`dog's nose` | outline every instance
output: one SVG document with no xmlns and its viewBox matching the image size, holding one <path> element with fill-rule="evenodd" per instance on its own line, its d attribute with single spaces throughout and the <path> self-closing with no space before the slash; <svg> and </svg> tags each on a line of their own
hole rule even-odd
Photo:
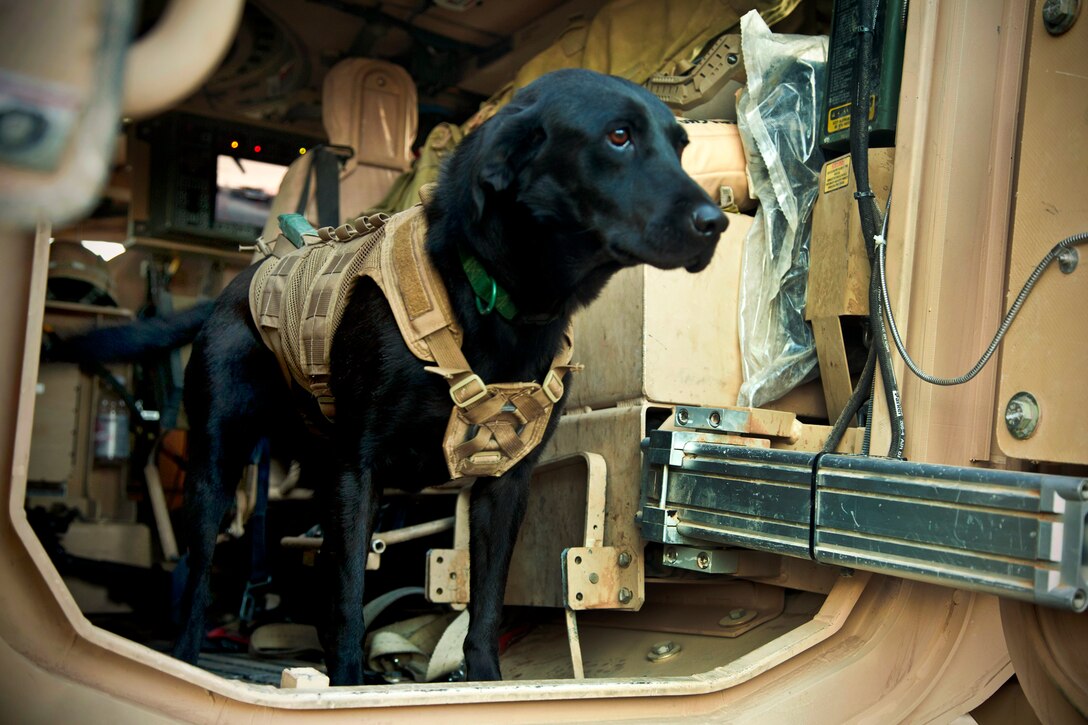
<svg viewBox="0 0 1088 725">
<path fill-rule="evenodd" d="M 728 223 L 725 216 L 718 207 L 707 203 L 697 205 L 692 213 L 691 220 L 693 227 L 697 233 L 710 239 L 716 239 L 725 229 Z"/>
</svg>

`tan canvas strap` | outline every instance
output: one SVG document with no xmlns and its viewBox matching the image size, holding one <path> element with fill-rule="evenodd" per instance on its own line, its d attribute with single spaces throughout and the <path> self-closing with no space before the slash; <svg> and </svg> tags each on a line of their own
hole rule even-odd
<svg viewBox="0 0 1088 725">
<path fill-rule="evenodd" d="M 382 243 L 378 270 L 369 269 L 364 273 L 374 278 L 386 295 L 406 343 L 415 356 L 426 362 L 432 362 L 434 358 L 424 338 L 440 329 L 448 329 L 459 348 L 463 333 L 457 323 L 443 283 L 426 250 L 426 218 L 423 206 L 416 206 L 406 212 L 394 216 L 386 227 L 388 243 Z"/>
<path fill-rule="evenodd" d="M 564 394 L 564 379 L 569 372 L 580 367 L 571 364 L 573 349 L 572 328 L 567 328 L 563 341 L 542 383 L 509 383 L 488 385 L 471 368 L 458 346 L 452 344 L 447 330 L 437 331 L 425 339 L 438 365 L 426 368 L 444 377 L 450 385 L 451 400 L 454 404 L 447 430 L 445 449 L 451 476 L 499 476 L 519 461 L 541 441 L 554 406 Z M 474 427 L 476 433 L 468 437 Z"/>
</svg>

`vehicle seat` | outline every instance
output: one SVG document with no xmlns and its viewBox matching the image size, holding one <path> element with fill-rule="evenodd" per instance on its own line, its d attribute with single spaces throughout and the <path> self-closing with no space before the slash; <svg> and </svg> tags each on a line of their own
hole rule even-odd
<svg viewBox="0 0 1088 725">
<path fill-rule="evenodd" d="M 380 202 L 399 175 L 411 167 L 412 147 L 418 128 L 417 92 L 410 75 L 401 67 L 385 61 L 351 57 L 335 65 L 325 77 L 322 94 L 323 121 L 330 145 L 350 147 L 355 152 L 343 165 L 340 175 L 340 222 L 355 216 Z M 314 156 L 306 153 L 291 164 L 283 179 L 262 234 L 264 239 L 274 239 L 279 232 L 277 215 L 297 211 Z M 311 182 L 303 214 L 316 223 L 316 184 Z"/>
</svg>

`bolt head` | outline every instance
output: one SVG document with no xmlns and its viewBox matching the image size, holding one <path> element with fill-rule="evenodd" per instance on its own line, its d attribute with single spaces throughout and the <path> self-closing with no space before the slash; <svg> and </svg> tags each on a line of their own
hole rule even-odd
<svg viewBox="0 0 1088 725">
<path fill-rule="evenodd" d="M 705 569 L 709 568 L 710 564 L 710 559 L 709 555 L 705 552 L 699 552 L 696 558 L 696 565 L 701 569 Z"/>
<path fill-rule="evenodd" d="M 1065 274 L 1070 274 L 1077 268 L 1079 261 L 1079 254 L 1077 249 L 1071 247 L 1063 250 L 1059 254 L 1057 258 L 1059 265 L 1059 269 Z"/>
<path fill-rule="evenodd" d="M 1052 35 L 1059 35 L 1067 32 L 1076 20 L 1080 9 L 1080 0 L 1047 0 L 1044 4 L 1042 10 L 1042 16 L 1046 30 Z"/>
<path fill-rule="evenodd" d="M 624 587 L 619 590 L 618 595 L 618 601 L 622 604 L 627 604 L 631 602 L 633 598 L 633 593 L 629 588 Z"/>
<path fill-rule="evenodd" d="M 665 554 L 665 558 L 666 562 L 670 563 L 674 563 L 677 559 L 677 553 L 675 549 L 670 547 L 666 549 Z"/>
<path fill-rule="evenodd" d="M 686 425 L 690 420 L 690 415 L 688 410 L 684 408 L 679 408 L 676 412 L 676 418 L 677 422 L 681 425 Z"/>
<path fill-rule="evenodd" d="M 735 608 L 729 611 L 729 618 L 733 620 L 737 620 L 743 618 L 747 614 L 747 610 L 743 608 Z"/>
<path fill-rule="evenodd" d="M 1015 439 L 1022 440 L 1028 438 L 1035 432 L 1040 418 L 1040 408 L 1034 396 L 1027 392 L 1022 391 L 1014 395 L 1007 404 L 1004 414 L 1005 423 L 1009 432 Z"/>
<path fill-rule="evenodd" d="M 627 568 L 631 564 L 632 558 L 629 552 L 621 552 L 618 557 L 618 565 L 622 568 Z"/>
<path fill-rule="evenodd" d="M 651 646 L 647 654 L 647 659 L 653 662 L 659 662 L 673 657 L 681 651 L 681 645 L 672 641 L 666 641 Z"/>
<path fill-rule="evenodd" d="M 1025 413 L 1023 406 L 1018 402 L 1014 400 L 1009 403 L 1006 409 L 1005 418 L 1007 425 L 1012 428 L 1018 425 L 1023 420 Z"/>
</svg>

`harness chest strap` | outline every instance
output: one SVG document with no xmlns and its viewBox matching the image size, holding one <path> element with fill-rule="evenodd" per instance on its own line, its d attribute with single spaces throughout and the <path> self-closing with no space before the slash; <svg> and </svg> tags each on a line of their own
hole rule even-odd
<svg viewBox="0 0 1088 725">
<path fill-rule="evenodd" d="M 356 279 L 371 277 L 385 295 L 407 346 L 420 360 L 436 363 L 425 368 L 445 378 L 453 404 L 443 446 L 451 478 L 501 475 L 541 442 L 554 407 L 563 394 L 566 374 L 580 366 L 572 365 L 573 339 L 569 326 L 543 382 L 486 384 L 471 368 L 461 350 L 462 331 L 455 320 L 446 291 L 425 250 L 426 224 L 421 205 L 391 217 L 361 218 L 337 228 L 322 228 L 316 238 L 304 237 L 305 245 L 258 270 L 250 287 L 251 310 L 265 344 L 274 352 L 285 376 L 315 396 L 323 414 L 331 420 L 335 415 L 335 403 L 329 388 L 329 352 L 335 330 Z"/>
</svg>

